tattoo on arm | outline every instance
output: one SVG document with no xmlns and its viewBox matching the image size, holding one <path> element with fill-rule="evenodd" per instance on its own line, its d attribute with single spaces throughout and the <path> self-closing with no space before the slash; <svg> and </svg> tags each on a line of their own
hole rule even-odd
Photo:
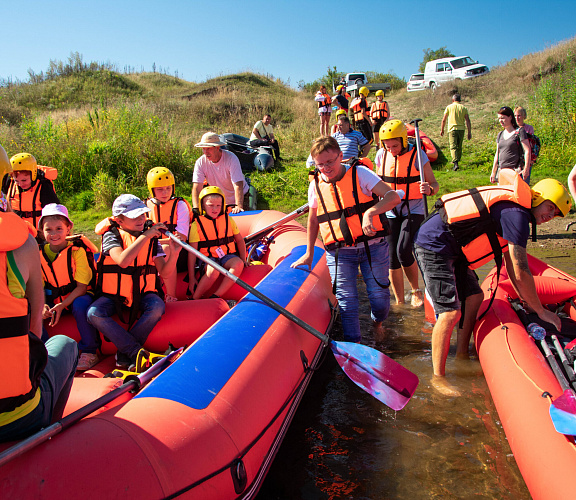
<svg viewBox="0 0 576 500">
<path fill-rule="evenodd" d="M 512 248 L 513 253 L 513 257 L 517 264 L 519 270 L 531 274 L 527 258 L 526 250 L 522 247 L 517 245 L 513 245 Z"/>
</svg>

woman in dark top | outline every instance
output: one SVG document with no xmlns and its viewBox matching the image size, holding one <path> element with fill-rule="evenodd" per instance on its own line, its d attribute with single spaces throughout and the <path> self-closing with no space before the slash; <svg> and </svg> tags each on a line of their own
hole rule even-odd
<svg viewBox="0 0 576 500">
<path fill-rule="evenodd" d="M 515 119 L 513 111 L 510 107 L 504 106 L 498 110 L 498 119 L 504 130 L 499 133 L 497 137 L 497 146 L 490 178 L 490 182 L 496 182 L 498 177 L 498 171 L 505 168 L 510 168 L 520 173 L 523 179 L 528 183 L 530 179 L 530 147 L 527 135 L 523 128 L 519 128 Z"/>
</svg>

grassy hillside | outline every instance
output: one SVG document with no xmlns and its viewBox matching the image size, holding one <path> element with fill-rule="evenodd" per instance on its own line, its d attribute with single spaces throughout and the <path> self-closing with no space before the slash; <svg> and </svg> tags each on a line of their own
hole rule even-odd
<svg viewBox="0 0 576 500">
<path fill-rule="evenodd" d="M 192 146 L 205 131 L 232 132 L 248 136 L 254 123 L 265 113 L 270 113 L 286 160 L 269 173 L 251 173 L 251 181 L 260 191 L 261 207 L 288 211 L 304 203 L 308 180 L 304 165 L 312 140 L 318 135 L 319 121 L 311 92 L 293 90 L 281 81 L 251 73 L 222 76 L 197 84 L 159 73 L 120 74 L 108 68 L 81 65 L 63 66 L 28 83 L 6 83 L 0 90 L 0 142 L 10 155 L 24 151 L 33 153 L 40 163 L 57 167 L 59 171 L 56 187 L 61 199 L 73 210 L 76 221 L 85 221 L 88 226 L 107 213 L 114 197 L 127 190 L 141 196 L 146 196 L 145 174 L 151 168 L 160 164 L 169 168 L 176 174 L 178 194 L 189 196 L 193 163 L 202 152 Z M 500 127 L 496 119 L 498 107 L 522 105 L 528 110 L 528 122 L 534 126 L 543 146 L 532 176 L 533 182 L 548 176 L 564 181 L 576 158 L 576 63 L 573 58 L 576 38 L 548 49 L 491 69 L 490 75 L 439 88 L 435 94 L 425 91 L 408 94 L 404 89 L 392 92 L 388 99 L 393 117 L 408 120 L 422 117 L 421 129 L 437 144 L 441 157 L 433 166 L 441 187 L 440 194 L 471 186 L 487 184 L 495 149 L 495 139 Z M 465 142 L 461 171 L 454 173 L 450 168 L 447 138 L 439 135 L 443 111 L 454 91 L 460 92 L 469 110 L 473 128 L 473 139 Z"/>
</svg>

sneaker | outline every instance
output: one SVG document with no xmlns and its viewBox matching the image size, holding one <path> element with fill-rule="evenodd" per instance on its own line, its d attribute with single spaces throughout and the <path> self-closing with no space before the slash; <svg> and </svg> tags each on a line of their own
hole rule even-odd
<svg viewBox="0 0 576 500">
<path fill-rule="evenodd" d="M 452 162 L 454 163 L 453 166 L 452 170 L 455 171 L 459 170 L 458 162 Z"/>
<path fill-rule="evenodd" d="M 85 371 L 90 369 L 94 366 L 100 361 L 99 356 L 95 353 L 82 353 L 80 356 L 77 367 L 77 371 Z"/>
<path fill-rule="evenodd" d="M 122 370 L 127 370 L 130 366 L 132 363 L 130 356 L 118 351 L 116 354 L 116 367 Z"/>
<path fill-rule="evenodd" d="M 228 300 L 226 301 L 229 308 L 232 309 L 237 303 L 237 301 L 233 300 Z"/>
</svg>

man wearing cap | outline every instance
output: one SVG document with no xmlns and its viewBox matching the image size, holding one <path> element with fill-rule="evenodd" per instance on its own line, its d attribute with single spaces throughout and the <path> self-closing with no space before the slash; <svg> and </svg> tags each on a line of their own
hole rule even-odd
<svg viewBox="0 0 576 500">
<path fill-rule="evenodd" d="M 61 416 L 70 391 L 78 359 L 78 349 L 75 341 L 64 335 L 54 336 L 44 344 L 40 339 L 42 332 L 42 312 L 44 304 L 44 295 L 38 245 L 29 232 L 30 226 L 8 209 L 6 198 L 0 193 L 0 354 L 3 360 L 0 364 L 0 382 L 2 389 L 0 399 L 0 442 L 17 440 L 28 436 L 49 425 L 53 419 L 58 420 Z M 4 150 L 0 145 L 0 178 L 11 171 L 10 163 Z"/>
<path fill-rule="evenodd" d="M 460 103 L 461 99 L 461 95 L 457 93 L 452 96 L 452 104 L 446 107 L 441 125 L 441 136 L 443 136 L 446 122 L 448 121 L 448 129 L 450 149 L 454 172 L 459 169 L 458 163 L 461 159 L 464 134 L 466 125 L 468 132 L 467 137 L 470 141 L 472 137 L 471 132 L 471 123 L 469 117 L 467 108 Z"/>
<path fill-rule="evenodd" d="M 358 158 L 367 156 L 371 146 L 369 141 L 359 132 L 351 129 L 349 118 L 344 115 L 338 116 L 338 131 L 332 134 L 332 136 L 337 142 L 342 152 L 344 161 L 346 161 L 351 158 Z"/>
<path fill-rule="evenodd" d="M 201 141 L 194 146 L 202 148 L 203 154 L 195 163 L 193 175 L 192 202 L 194 211 L 200 210 L 199 203 L 199 193 L 203 189 L 205 180 L 208 185 L 218 186 L 224 192 L 226 205 L 235 205 L 230 213 L 238 213 L 243 211 L 244 197 L 248 192 L 249 186 L 242 172 L 239 160 L 233 153 L 221 149 L 225 144 L 215 132 L 208 132 L 203 135 Z"/>
<path fill-rule="evenodd" d="M 114 201 L 112 209 L 113 217 L 105 219 L 96 226 L 95 233 L 102 235 L 102 250 L 97 266 L 98 279 L 96 287 L 100 295 L 92 304 L 88 310 L 88 321 L 117 346 L 117 367 L 127 369 L 135 365 L 138 352 L 142 347 L 151 331 L 164 313 L 165 309 L 158 274 L 163 275 L 169 270 L 172 260 L 178 258 L 181 247 L 170 240 L 170 255 L 167 259 L 158 239 L 167 228 L 163 223 L 154 224 L 145 217 L 150 210 L 143 201 L 131 194 L 122 194 Z M 117 312 L 122 322 L 128 325 L 128 329 L 122 326 L 111 318 Z M 137 287 L 133 286 L 133 279 L 137 279 Z"/>
<path fill-rule="evenodd" d="M 271 115 L 267 114 L 262 118 L 264 119 L 258 121 L 254 126 L 249 141 L 249 145 L 254 148 L 262 146 L 271 146 L 274 151 L 276 161 L 281 160 L 279 146 L 278 142 L 275 138 L 271 121 L 272 120 Z"/>
</svg>

